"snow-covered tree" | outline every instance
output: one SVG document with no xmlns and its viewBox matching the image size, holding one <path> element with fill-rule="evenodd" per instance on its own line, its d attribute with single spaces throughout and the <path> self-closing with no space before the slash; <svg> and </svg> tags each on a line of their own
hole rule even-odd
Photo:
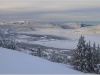
<svg viewBox="0 0 100 75">
<path fill-rule="evenodd" d="M 18 48 L 15 41 L 15 38 L 7 37 L 7 35 L 3 32 L 5 31 L 0 30 L 0 46 L 6 48 L 16 50 L 18 50 Z M 9 36 L 10 36 L 10 35 L 9 34 Z M 13 35 L 13 37 L 14 37 L 14 36 Z"/>
<path fill-rule="evenodd" d="M 92 59 L 92 63 L 90 64 L 92 64 L 92 68 L 90 68 L 94 71 L 95 66 L 96 67 L 97 58 L 96 57 L 96 48 L 95 41 L 91 50 L 93 51 L 91 51 L 92 55 L 91 57 L 92 57 L 91 61 Z"/>
<path fill-rule="evenodd" d="M 42 57 L 42 51 L 40 47 L 38 47 L 37 52 L 37 56 Z"/>
<path fill-rule="evenodd" d="M 6 41 L 4 32 L 1 30 L 0 31 L 0 46 L 2 47 L 6 47 Z"/>
<path fill-rule="evenodd" d="M 81 71 L 82 71 L 86 70 L 84 69 L 85 65 L 86 57 L 85 59 L 85 54 L 86 48 L 85 41 L 83 36 L 81 36 L 78 42 L 77 49 L 75 50 L 74 57 L 74 61 L 73 65 L 74 63 L 74 68 Z"/>
<path fill-rule="evenodd" d="M 56 57 L 55 59 L 56 55 L 55 50 L 53 50 L 51 54 L 50 60 L 54 62 L 55 62 L 55 61 Z"/>
<path fill-rule="evenodd" d="M 100 53 L 100 49 L 99 44 L 96 50 L 95 57 L 95 68 L 94 66 L 95 73 L 96 73 L 100 74 L 100 57 L 99 59 Z"/>
<path fill-rule="evenodd" d="M 98 63 L 100 63 L 100 57 L 99 59 L 100 53 L 100 47 L 98 43 L 98 45 L 96 55 L 97 60 L 95 61 Z"/>
<path fill-rule="evenodd" d="M 100 69 L 98 70 L 98 66 L 97 66 L 99 62 L 99 52 L 100 50 L 99 45 L 97 49 L 95 44 L 94 42 L 93 47 L 91 47 L 90 42 L 89 40 L 89 43 L 85 44 L 85 41 L 83 36 L 81 36 L 78 43 L 77 48 L 75 51 L 74 55 L 73 56 L 73 62 L 72 60 L 75 69 L 79 70 L 83 72 L 93 72 L 97 73 L 97 69 L 98 71 L 99 73 Z"/>
</svg>

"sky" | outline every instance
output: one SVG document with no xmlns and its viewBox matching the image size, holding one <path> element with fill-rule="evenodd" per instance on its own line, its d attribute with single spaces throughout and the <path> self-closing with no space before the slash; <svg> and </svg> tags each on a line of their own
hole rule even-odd
<svg viewBox="0 0 100 75">
<path fill-rule="evenodd" d="M 31 21 L 48 22 L 55 22 L 72 21 L 100 21 L 100 0 L 0 0 L 0 19 L 1 21 L 14 20 L 22 20 Z"/>
</svg>

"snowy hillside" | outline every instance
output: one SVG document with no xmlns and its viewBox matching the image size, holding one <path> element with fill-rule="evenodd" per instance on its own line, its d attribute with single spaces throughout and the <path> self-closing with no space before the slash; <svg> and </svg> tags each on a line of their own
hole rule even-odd
<svg viewBox="0 0 100 75">
<path fill-rule="evenodd" d="M 81 23 L 66 23 L 62 25 L 61 24 L 62 28 L 67 29 L 78 29 L 82 27 Z"/>
<path fill-rule="evenodd" d="M 49 30 L 50 30 L 54 32 L 54 33 L 58 31 L 61 33 L 70 34 L 91 34 L 98 33 L 96 34 L 100 33 L 100 32 L 99 28 L 100 30 L 100 25 L 95 25 L 97 26 L 93 25 L 94 26 L 90 25 L 86 25 L 81 23 L 74 22 L 76 23 L 66 23 L 62 24 L 50 23 L 37 23 L 39 22 L 35 23 L 33 22 L 19 21 L 16 21 L 12 22 L 0 22 L 0 29 L 5 29 L 9 30 L 9 32 L 23 33 L 22 32 L 26 33 L 26 31 L 29 32 L 33 32 L 40 31 L 41 33 L 41 30 L 46 30 L 44 29 Z"/>
<path fill-rule="evenodd" d="M 0 49 L 0 74 L 82 74 L 81 72 L 73 70 L 73 69 L 67 67 L 67 65 L 61 64 L 56 63 L 48 61 L 48 60 L 43 59 L 33 56 L 19 52 L 7 49 L 1 48 Z"/>
</svg>

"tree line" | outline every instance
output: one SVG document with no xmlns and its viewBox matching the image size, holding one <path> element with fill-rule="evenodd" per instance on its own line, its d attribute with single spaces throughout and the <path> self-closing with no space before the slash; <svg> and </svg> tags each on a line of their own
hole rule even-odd
<svg viewBox="0 0 100 75">
<path fill-rule="evenodd" d="M 72 59 L 72 63 L 75 69 L 83 72 L 94 73 L 100 73 L 100 49 L 98 44 L 98 47 L 96 47 L 95 41 L 92 47 L 91 44 L 90 40 L 89 43 L 86 43 L 85 38 L 84 36 L 81 36 L 78 42 L 77 49 L 75 51 Z"/>
<path fill-rule="evenodd" d="M 6 48 L 14 50 L 18 50 L 18 48 L 15 42 L 15 38 L 11 37 L 7 37 L 7 35 L 5 35 L 5 32 L 1 30 L 0 31 L 0 47 Z"/>
</svg>

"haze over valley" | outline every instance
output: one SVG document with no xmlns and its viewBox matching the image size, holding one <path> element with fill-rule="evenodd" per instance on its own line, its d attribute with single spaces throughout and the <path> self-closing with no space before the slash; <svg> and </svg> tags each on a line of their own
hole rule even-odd
<svg viewBox="0 0 100 75">
<path fill-rule="evenodd" d="M 62 24 L 58 23 L 48 23 L 36 22 L 20 21 L 12 21 L 10 22 L 0 22 L 0 29 L 4 31 L 6 35 L 7 34 L 13 34 L 15 35 L 16 33 L 16 40 L 19 42 L 27 42 L 25 43 L 29 42 L 31 44 L 36 44 L 44 46 L 57 48 L 68 49 L 75 49 L 76 47 L 77 41 L 78 43 L 78 38 L 82 35 L 84 35 L 85 36 L 87 41 L 89 41 L 90 40 L 93 44 L 93 42 L 97 42 L 99 45 L 99 37 L 98 39 L 100 32 L 100 25 L 90 25 L 84 24 L 77 22 L 61 23 Z M 74 47 L 71 47 L 72 46 Z"/>
</svg>

